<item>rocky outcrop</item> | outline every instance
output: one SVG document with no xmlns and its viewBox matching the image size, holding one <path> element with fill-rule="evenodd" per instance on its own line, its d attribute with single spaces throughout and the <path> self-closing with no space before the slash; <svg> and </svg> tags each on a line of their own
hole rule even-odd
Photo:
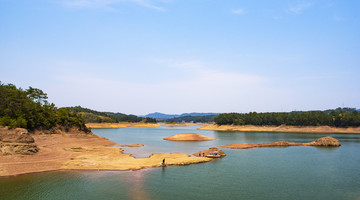
<svg viewBox="0 0 360 200">
<path fill-rule="evenodd" d="M 199 134 L 193 133 L 182 133 L 180 134 L 179 134 L 164 138 L 164 140 L 179 141 L 201 141 L 216 140 L 215 138 L 207 137 Z"/>
<path fill-rule="evenodd" d="M 270 143 L 250 144 L 245 143 L 243 144 L 232 144 L 220 146 L 222 147 L 236 149 L 246 149 L 250 148 L 269 147 L 279 147 L 298 146 L 320 146 L 333 147 L 337 147 L 341 146 L 340 142 L 336 139 L 332 137 L 329 136 L 327 137 L 320 138 L 312 142 L 306 143 L 296 143 L 284 141 L 274 142 Z"/>
<path fill-rule="evenodd" d="M 9 129 L 6 127 L 0 127 L 0 153 L 4 155 L 20 154 L 25 155 L 36 153 L 40 150 L 39 149 L 35 143 L 34 138 L 30 135 L 26 129 L 18 128 L 13 129 Z"/>
<path fill-rule="evenodd" d="M 0 153 L 2 153 L 4 155 L 11 155 L 15 154 L 30 155 L 36 153 L 40 150 L 39 149 L 36 144 L 32 144 L 14 143 L 1 143 L 0 141 Z"/>
<path fill-rule="evenodd" d="M 220 155 L 220 157 L 223 157 L 227 155 L 221 150 L 216 147 L 212 147 L 208 149 L 200 152 L 194 153 L 193 154 L 194 156 L 201 157 L 206 157 L 214 155 Z"/>
<path fill-rule="evenodd" d="M 336 139 L 332 137 L 328 136 L 327 137 L 323 137 L 318 139 L 314 141 L 309 143 L 305 143 L 304 145 L 309 146 L 322 146 L 333 147 L 337 147 L 341 146 L 341 143 Z"/>
</svg>

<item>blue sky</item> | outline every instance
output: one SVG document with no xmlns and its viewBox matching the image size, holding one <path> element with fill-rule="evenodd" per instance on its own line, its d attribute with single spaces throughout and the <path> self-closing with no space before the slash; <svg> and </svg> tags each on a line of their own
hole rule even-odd
<svg viewBox="0 0 360 200">
<path fill-rule="evenodd" d="M 59 106 L 74 106 L 79 105 L 97 110 L 119 112 L 130 114 L 144 114 L 152 112 L 176 113 L 193 112 L 270 112 L 323 109 L 342 107 L 360 107 L 360 1 L 328 0 L 297 1 L 281 0 L 81 0 L 0 0 L 0 80 L 4 83 L 12 83 L 23 88 L 30 86 L 39 88 L 48 93 L 49 100 Z"/>
</svg>

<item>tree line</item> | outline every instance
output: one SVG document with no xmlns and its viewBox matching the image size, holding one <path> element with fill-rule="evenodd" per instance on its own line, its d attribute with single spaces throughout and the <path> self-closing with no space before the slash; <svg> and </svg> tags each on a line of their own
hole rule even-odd
<svg viewBox="0 0 360 200">
<path fill-rule="evenodd" d="M 74 106 L 76 107 L 67 107 L 69 110 L 77 113 L 83 117 L 86 123 L 103 123 L 108 122 L 108 123 L 129 122 L 136 122 L 153 123 L 157 123 L 156 119 L 148 117 L 144 118 L 145 117 L 139 117 L 135 115 L 129 115 L 121 113 L 105 112 L 101 112 L 93 110 L 79 106 Z"/>
<path fill-rule="evenodd" d="M 65 127 L 67 129 L 74 126 L 79 128 L 80 130 L 89 131 L 85 126 L 84 120 L 77 114 L 65 108 L 57 108 L 54 104 L 47 101 L 48 98 L 46 93 L 39 89 L 30 87 L 25 90 L 18 88 L 12 84 L 4 84 L 0 82 L 0 125 L 12 128 L 21 127 L 29 130 L 42 129 L 49 129 L 58 125 Z"/>
<path fill-rule="evenodd" d="M 320 111 L 292 112 L 282 112 L 260 113 L 252 112 L 244 114 L 238 113 L 229 113 L 221 114 L 214 118 L 214 122 L 219 125 L 255 125 L 259 126 L 268 125 L 273 125 L 277 126 L 281 125 L 302 126 L 320 126 L 343 127 L 356 127 L 360 126 L 360 113 L 353 108 L 338 108 L 334 110 Z"/>
</svg>

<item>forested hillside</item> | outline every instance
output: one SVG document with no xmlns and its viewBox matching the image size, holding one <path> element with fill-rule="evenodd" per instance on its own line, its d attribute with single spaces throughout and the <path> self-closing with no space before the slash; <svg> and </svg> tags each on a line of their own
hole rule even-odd
<svg viewBox="0 0 360 200">
<path fill-rule="evenodd" d="M 44 129 L 49 129 L 57 125 L 60 125 L 66 128 L 75 126 L 82 130 L 88 131 L 82 118 L 75 113 L 65 108 L 57 108 L 55 104 L 47 102 L 47 94 L 39 89 L 30 87 L 25 90 L 18 88 L 12 84 L 8 84 L 6 85 L 0 82 L 0 125 L 7 126 L 11 128 L 19 127 L 29 129 L 27 130 Z"/>
<path fill-rule="evenodd" d="M 145 118 L 136 116 L 137 115 L 128 115 L 121 113 L 105 112 L 101 112 L 78 106 L 74 107 L 65 107 L 71 111 L 78 113 L 79 115 L 83 117 L 86 123 L 103 123 L 108 122 L 108 123 L 129 122 L 139 122 L 152 123 L 156 123 L 156 119 L 148 117 Z"/>
<path fill-rule="evenodd" d="M 217 116 L 214 120 L 216 124 L 221 125 L 229 124 L 238 125 L 274 125 L 278 126 L 281 125 L 304 126 L 321 126 L 344 127 L 356 127 L 360 126 L 360 113 L 356 109 L 350 108 L 339 108 L 334 110 L 318 111 L 298 112 L 294 112 L 284 113 L 286 112 L 260 113 L 252 112 L 244 114 L 236 113 L 231 113 L 221 114 Z"/>
</svg>

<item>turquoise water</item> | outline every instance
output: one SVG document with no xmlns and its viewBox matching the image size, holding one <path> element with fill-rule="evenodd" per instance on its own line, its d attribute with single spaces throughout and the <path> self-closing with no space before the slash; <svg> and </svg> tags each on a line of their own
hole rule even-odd
<svg viewBox="0 0 360 200">
<path fill-rule="evenodd" d="M 212 162 L 183 166 L 169 166 L 165 168 L 148 168 L 136 171 L 89 171 L 53 172 L 25 175 L 7 178 L 0 178 L 0 199 L 360 199 L 360 135 L 348 134 L 330 134 L 343 144 L 340 148 L 299 147 L 246 149 L 240 150 L 223 149 L 227 155 L 226 157 Z M 140 143 L 146 146 L 135 148 L 125 148 L 126 152 L 138 157 L 149 156 L 148 152 L 155 153 L 184 152 L 189 154 L 213 146 L 234 143 L 254 143 L 271 142 L 283 140 L 294 142 L 309 142 L 329 134 L 265 133 L 221 132 L 196 130 L 196 126 L 189 127 L 177 127 L 171 130 L 166 127 L 150 128 L 102 129 L 93 130 L 95 134 L 106 137 L 120 144 Z M 178 142 L 161 140 L 165 137 L 184 132 L 193 132 L 219 139 L 215 141 L 191 142 Z"/>
</svg>

